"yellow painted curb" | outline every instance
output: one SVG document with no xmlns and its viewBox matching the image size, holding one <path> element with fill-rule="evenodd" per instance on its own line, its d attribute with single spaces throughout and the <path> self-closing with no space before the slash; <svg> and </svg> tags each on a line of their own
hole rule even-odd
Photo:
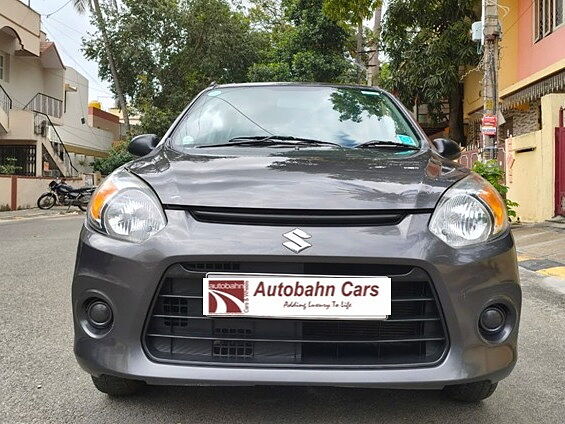
<svg viewBox="0 0 565 424">
<path fill-rule="evenodd" d="M 538 270 L 537 272 L 544 275 L 549 276 L 553 276 L 563 278 L 565 278 L 565 266 L 556 266 L 558 267 L 554 267 Z"/>
</svg>

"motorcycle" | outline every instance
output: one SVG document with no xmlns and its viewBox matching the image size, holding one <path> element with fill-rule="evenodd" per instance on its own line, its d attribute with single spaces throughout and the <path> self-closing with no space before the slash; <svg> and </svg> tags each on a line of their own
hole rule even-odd
<svg viewBox="0 0 565 424">
<path fill-rule="evenodd" d="M 37 205 L 41 210 L 49 209 L 56 205 L 68 206 L 70 210 L 70 206 L 78 206 L 81 211 L 86 211 L 89 202 L 92 195 L 95 190 L 95 187 L 84 187 L 75 189 L 71 186 L 66 184 L 65 180 L 60 181 L 54 180 L 49 183 L 50 191 L 43 194 L 37 199 Z"/>
</svg>

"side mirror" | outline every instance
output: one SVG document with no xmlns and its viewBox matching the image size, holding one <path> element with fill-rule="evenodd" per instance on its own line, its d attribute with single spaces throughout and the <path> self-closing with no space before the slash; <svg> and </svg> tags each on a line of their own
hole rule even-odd
<svg viewBox="0 0 565 424">
<path fill-rule="evenodd" d="M 157 145 L 161 139 L 157 135 L 153 134 L 144 134 L 136 136 L 132 139 L 128 146 L 128 152 L 136 156 L 144 156 L 151 152 Z"/>
<path fill-rule="evenodd" d="M 442 157 L 452 160 L 458 159 L 461 155 L 461 148 L 459 144 L 453 140 L 445 138 L 438 138 L 432 141 L 438 152 Z"/>
</svg>

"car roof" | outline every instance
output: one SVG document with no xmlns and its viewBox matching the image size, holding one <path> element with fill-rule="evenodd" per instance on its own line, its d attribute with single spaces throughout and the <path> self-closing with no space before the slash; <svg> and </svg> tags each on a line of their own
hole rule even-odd
<svg viewBox="0 0 565 424">
<path fill-rule="evenodd" d="M 270 86 L 276 87 L 277 86 L 313 87 L 347 88 L 369 90 L 382 92 L 384 90 L 379 87 L 362 85 L 348 84 L 323 83 L 317 82 L 255 82 L 241 83 L 219 84 L 213 83 L 207 88 L 234 88 Z"/>
</svg>

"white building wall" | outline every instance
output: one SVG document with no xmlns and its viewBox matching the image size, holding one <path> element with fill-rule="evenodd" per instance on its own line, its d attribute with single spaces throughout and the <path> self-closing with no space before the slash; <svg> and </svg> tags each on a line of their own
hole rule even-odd
<svg viewBox="0 0 565 424">
<path fill-rule="evenodd" d="M 62 101 L 64 100 L 64 81 L 66 72 L 65 70 L 46 68 L 42 68 L 43 78 L 43 89 L 41 93 L 55 98 Z"/>
<path fill-rule="evenodd" d="M 88 97 L 89 83 L 86 78 L 72 67 L 66 66 L 64 83 L 69 85 L 69 86 L 77 89 L 77 92 L 68 91 L 66 94 L 66 106 L 64 109 L 64 124 L 72 127 L 78 127 L 82 126 L 81 119 L 83 116 L 86 120 L 88 116 Z"/>
<path fill-rule="evenodd" d="M 43 92 L 44 88 L 44 80 L 43 69 L 39 58 L 33 57 L 19 57 L 14 55 L 14 50 L 15 44 L 14 39 L 0 32 L 0 52 L 4 53 L 8 58 L 7 62 L 8 66 L 7 79 L 0 81 L 0 83 L 8 93 L 12 99 L 14 108 L 21 108 L 27 104 L 38 92 Z"/>
<path fill-rule="evenodd" d="M 70 153 L 71 160 L 73 164 L 79 173 L 92 173 L 92 164 L 96 158 L 94 156 L 84 155 L 85 154 Z"/>
<path fill-rule="evenodd" d="M 28 7 L 19 0 L 0 0 L 0 29 L 6 26 L 16 31 L 21 39 L 22 47 L 38 57 L 40 52 L 39 41 L 41 37 L 40 27 L 41 23 L 40 19 L 41 15 Z"/>
<path fill-rule="evenodd" d="M 87 122 L 88 114 L 88 80 L 81 74 L 71 67 L 67 67 L 65 74 L 65 82 L 68 86 L 76 88 L 77 92 L 67 91 L 63 117 L 63 126 L 56 128 L 64 144 L 106 152 L 111 148 L 114 137 L 110 132 L 90 127 Z M 79 168 L 74 160 L 75 167 Z M 81 122 L 84 117 L 84 124 Z"/>
</svg>

